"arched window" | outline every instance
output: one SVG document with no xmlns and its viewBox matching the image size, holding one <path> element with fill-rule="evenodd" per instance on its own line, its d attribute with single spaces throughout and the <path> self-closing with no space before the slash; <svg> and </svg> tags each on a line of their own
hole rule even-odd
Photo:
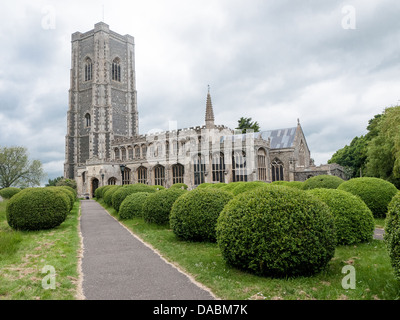
<svg viewBox="0 0 400 320">
<path fill-rule="evenodd" d="M 176 164 L 172 166 L 173 178 L 173 184 L 178 183 L 184 183 L 184 166 L 180 164 Z"/>
<path fill-rule="evenodd" d="M 130 178 L 131 176 L 131 169 L 130 169 L 127 167 L 125 167 L 122 173 L 122 184 L 125 185 L 130 184 L 131 182 Z"/>
<path fill-rule="evenodd" d="M 141 166 L 137 169 L 138 179 L 138 183 L 148 184 L 147 183 L 147 168 Z"/>
<path fill-rule="evenodd" d="M 193 160 L 194 166 L 194 185 L 199 185 L 205 182 L 205 172 L 206 167 L 205 163 L 204 158 L 203 156 L 199 154 L 200 155 L 195 156 Z"/>
<path fill-rule="evenodd" d="M 112 80 L 116 81 L 121 82 L 121 67 L 119 58 L 115 58 L 113 61 L 112 66 Z"/>
<path fill-rule="evenodd" d="M 123 161 L 126 160 L 126 150 L 123 146 L 121 149 L 121 158 Z"/>
<path fill-rule="evenodd" d="M 245 152 L 241 151 L 239 152 L 234 152 L 232 158 L 232 164 L 233 182 L 242 181 L 247 181 L 248 177 L 247 178 L 246 158 Z"/>
<path fill-rule="evenodd" d="M 217 153 L 213 155 L 212 162 L 212 171 L 213 181 L 222 183 L 224 182 L 225 170 L 225 165 L 224 154 L 222 153 Z"/>
<path fill-rule="evenodd" d="M 257 155 L 258 165 L 258 180 L 263 181 L 267 181 L 267 170 L 266 157 L 266 153 L 264 149 L 262 148 L 261 147 L 258 151 L 258 157 Z"/>
<path fill-rule="evenodd" d="M 165 169 L 163 166 L 159 165 L 158 164 L 155 168 L 154 166 L 154 184 L 157 185 L 164 186 L 165 182 Z"/>
<path fill-rule="evenodd" d="M 128 159 L 131 160 L 133 159 L 134 155 L 133 148 L 130 146 L 128 146 Z"/>
<path fill-rule="evenodd" d="M 85 125 L 86 127 L 90 127 L 91 125 L 91 117 L 89 113 L 88 112 L 85 116 Z"/>
<path fill-rule="evenodd" d="M 284 169 L 283 163 L 278 159 L 276 158 L 272 161 L 271 166 L 272 181 L 280 181 L 284 180 L 284 172 L 283 167 Z"/>
<path fill-rule="evenodd" d="M 139 146 L 135 146 L 134 148 L 135 152 L 135 158 L 138 159 L 140 158 L 140 147 Z"/>
<path fill-rule="evenodd" d="M 115 160 L 120 160 L 120 150 L 117 148 L 115 148 L 114 151 Z"/>
<path fill-rule="evenodd" d="M 92 71 L 93 65 L 91 60 L 88 56 L 85 60 L 85 64 L 84 69 L 85 69 L 84 74 L 84 81 L 88 81 L 92 80 Z"/>
<path fill-rule="evenodd" d="M 143 144 L 141 147 L 141 154 L 143 158 L 147 158 L 147 146 Z"/>
<path fill-rule="evenodd" d="M 114 177 L 112 177 L 108 179 L 108 185 L 116 185 L 116 181 L 118 180 Z"/>
</svg>

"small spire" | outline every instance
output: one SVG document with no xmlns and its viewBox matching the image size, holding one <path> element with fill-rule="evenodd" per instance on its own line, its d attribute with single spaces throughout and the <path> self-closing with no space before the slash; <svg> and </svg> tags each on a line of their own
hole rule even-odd
<svg viewBox="0 0 400 320">
<path fill-rule="evenodd" d="M 211 100 L 210 90 L 210 86 L 208 85 L 207 101 L 206 106 L 206 114 L 205 116 L 206 128 L 210 128 L 208 129 L 214 128 L 215 124 L 214 123 L 214 115 L 213 108 Z"/>
</svg>

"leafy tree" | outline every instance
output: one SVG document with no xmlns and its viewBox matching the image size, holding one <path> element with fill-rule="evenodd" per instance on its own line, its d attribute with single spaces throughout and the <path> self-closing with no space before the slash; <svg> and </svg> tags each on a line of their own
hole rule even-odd
<svg viewBox="0 0 400 320">
<path fill-rule="evenodd" d="M 246 133 L 246 131 L 250 129 L 254 131 L 254 132 L 258 132 L 261 130 L 257 121 L 252 122 L 252 118 L 247 118 L 241 117 L 238 121 L 238 127 L 235 129 L 239 129 L 242 130 L 242 133 Z"/>
<path fill-rule="evenodd" d="M 29 160 L 27 149 L 24 147 L 0 147 L 0 188 L 5 188 L 13 186 L 18 187 L 27 187 L 40 186 L 42 180 L 45 176 L 40 160 Z"/>
<path fill-rule="evenodd" d="M 58 177 L 54 179 L 48 179 L 48 183 L 44 186 L 48 187 L 51 186 L 56 186 L 59 181 L 63 179 L 63 176 L 59 176 L 61 177 Z"/>
<path fill-rule="evenodd" d="M 75 180 L 67 179 L 68 178 L 63 178 L 59 180 L 56 184 L 56 186 L 68 186 L 74 189 L 75 190 L 77 190 L 77 184 Z"/>
</svg>

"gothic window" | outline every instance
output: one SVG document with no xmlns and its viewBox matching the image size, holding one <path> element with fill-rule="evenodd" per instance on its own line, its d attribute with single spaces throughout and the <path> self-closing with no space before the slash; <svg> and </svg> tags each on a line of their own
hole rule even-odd
<svg viewBox="0 0 400 320">
<path fill-rule="evenodd" d="M 213 155 L 212 162 L 212 171 L 213 181 L 223 183 L 224 181 L 225 167 L 224 153 L 217 153 Z"/>
<path fill-rule="evenodd" d="M 184 166 L 180 164 L 176 164 L 172 166 L 173 176 L 173 184 L 178 183 L 184 183 Z"/>
<path fill-rule="evenodd" d="M 157 185 L 164 186 L 165 182 L 165 169 L 163 166 L 159 165 L 157 165 L 154 169 L 154 184 Z"/>
<path fill-rule="evenodd" d="M 113 61 L 112 66 L 112 80 L 116 81 L 121 82 L 121 67 L 119 58 L 115 58 Z"/>
<path fill-rule="evenodd" d="M 117 148 L 114 149 L 115 160 L 120 160 L 120 150 Z"/>
<path fill-rule="evenodd" d="M 147 168 L 143 167 L 139 167 L 137 170 L 138 178 L 138 183 L 147 184 Z"/>
<path fill-rule="evenodd" d="M 126 167 L 125 167 L 123 172 L 122 173 L 122 184 L 125 185 L 132 183 L 130 181 L 131 173 L 131 169 L 130 169 Z"/>
<path fill-rule="evenodd" d="M 93 66 L 92 62 L 90 58 L 86 58 L 85 63 L 85 67 L 84 65 L 85 70 L 84 79 L 85 81 L 89 81 L 92 80 L 92 70 Z"/>
<path fill-rule="evenodd" d="M 280 181 L 284 180 L 284 176 L 283 175 L 284 171 L 284 167 L 282 162 L 278 159 L 276 158 L 272 161 L 271 165 L 272 181 Z"/>
<path fill-rule="evenodd" d="M 177 154 L 178 156 L 178 141 L 174 140 L 172 143 L 172 155 L 176 156 Z"/>
<path fill-rule="evenodd" d="M 130 145 L 128 148 L 128 159 L 131 160 L 132 160 L 134 156 L 134 152 L 132 147 Z"/>
<path fill-rule="evenodd" d="M 141 151 L 142 157 L 146 158 L 147 156 L 147 147 L 146 145 L 142 145 L 141 147 L 142 151 L 141 149 L 142 153 Z"/>
<path fill-rule="evenodd" d="M 108 179 L 108 185 L 116 185 L 116 181 L 118 180 L 114 177 L 112 177 Z"/>
<path fill-rule="evenodd" d="M 88 112 L 85 116 L 85 125 L 86 127 L 90 127 L 91 125 L 91 117 L 89 113 Z"/>
<path fill-rule="evenodd" d="M 123 161 L 126 160 L 126 150 L 123 146 L 123 148 L 121 148 L 121 158 Z"/>
<path fill-rule="evenodd" d="M 260 148 L 258 151 L 257 161 L 258 163 L 258 180 L 263 181 L 267 181 L 267 172 L 266 157 L 266 153 L 264 149 Z"/>
<path fill-rule="evenodd" d="M 204 159 L 204 157 L 199 154 L 200 155 L 195 156 L 193 160 L 194 160 L 194 183 L 195 185 L 199 185 L 205 182 L 205 172 L 206 167 Z"/>
<path fill-rule="evenodd" d="M 242 181 L 247 181 L 248 177 L 247 176 L 246 157 L 245 152 L 241 151 L 239 152 L 234 152 L 232 158 L 232 164 L 233 182 Z"/>
<path fill-rule="evenodd" d="M 134 150 L 135 148 L 135 158 L 138 159 L 140 158 L 140 147 L 139 146 L 135 146 Z"/>
</svg>

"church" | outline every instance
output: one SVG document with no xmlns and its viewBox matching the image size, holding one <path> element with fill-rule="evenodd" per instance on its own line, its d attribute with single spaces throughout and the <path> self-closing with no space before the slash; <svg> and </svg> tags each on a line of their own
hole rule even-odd
<svg viewBox="0 0 400 320">
<path fill-rule="evenodd" d="M 143 135 L 139 133 L 139 121 L 137 99 L 135 68 L 135 49 L 134 38 L 129 35 L 121 35 L 110 30 L 107 24 L 100 22 L 95 25 L 93 30 L 84 33 L 76 32 L 72 34 L 72 44 L 69 101 L 65 150 L 64 177 L 76 180 L 79 197 L 93 197 L 95 189 L 104 185 L 119 185 L 139 183 L 162 186 L 167 188 L 176 183 L 186 183 L 191 190 L 202 183 L 226 183 L 240 181 L 303 181 L 315 175 L 328 174 L 346 178 L 343 168 L 336 164 L 314 165 L 300 121 L 294 126 L 282 129 L 243 133 L 222 125 L 215 124 L 214 109 L 209 88 L 205 100 L 205 121 L 199 126 L 181 129 L 171 128 L 167 131 Z"/>
</svg>

